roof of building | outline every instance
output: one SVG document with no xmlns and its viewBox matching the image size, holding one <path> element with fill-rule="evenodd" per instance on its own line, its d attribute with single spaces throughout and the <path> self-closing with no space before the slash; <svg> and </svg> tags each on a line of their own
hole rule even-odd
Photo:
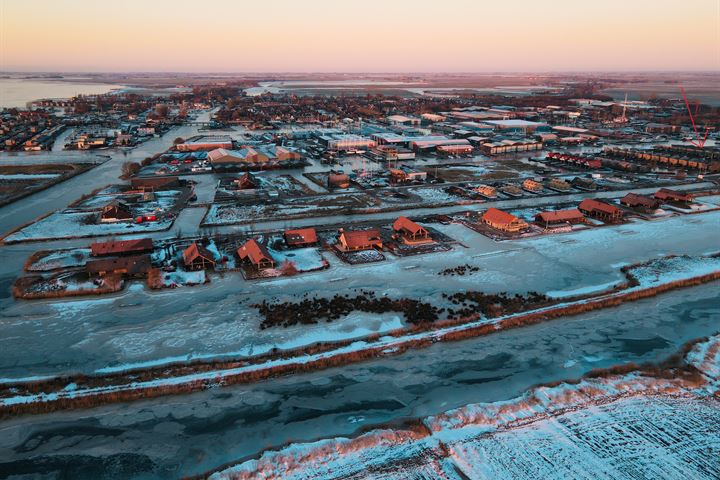
<svg viewBox="0 0 720 480">
<path fill-rule="evenodd" d="M 172 185 L 175 185 L 179 183 L 179 178 L 176 176 L 158 176 L 152 177 L 131 178 L 131 187 L 150 187 L 155 188 Z"/>
<path fill-rule="evenodd" d="M 300 229 L 287 230 L 283 233 L 287 243 L 291 245 L 296 244 L 303 244 L 316 243 L 318 240 L 316 230 L 313 228 L 306 228 Z"/>
<path fill-rule="evenodd" d="M 520 220 L 515 216 L 511 214 L 495 208 L 490 208 L 483 214 L 482 219 L 495 224 L 509 224 Z"/>
<path fill-rule="evenodd" d="M 620 201 L 621 203 L 626 204 L 632 206 L 642 206 L 652 208 L 657 207 L 659 202 L 657 199 L 634 193 L 627 193 Z"/>
<path fill-rule="evenodd" d="M 620 214 L 623 212 L 618 207 L 593 199 L 584 199 L 580 204 L 578 208 L 582 210 L 590 211 L 595 210 L 601 211 L 612 215 L 616 214 Z"/>
<path fill-rule="evenodd" d="M 151 268 L 150 255 L 137 255 L 135 256 L 121 257 L 115 258 L 94 260 L 87 262 L 86 269 L 88 273 L 95 274 L 102 272 L 109 272 L 121 270 L 126 270 L 127 274 L 132 275 L 144 273 Z"/>
<path fill-rule="evenodd" d="M 665 188 L 660 188 L 654 195 L 654 197 L 661 200 L 666 199 L 676 199 L 686 201 L 690 201 L 694 198 L 692 194 L 683 192 L 680 192 Z"/>
<path fill-rule="evenodd" d="M 578 209 L 568 209 L 566 210 L 549 211 L 538 213 L 535 217 L 535 219 L 543 222 L 550 223 L 579 220 L 585 217 Z"/>
<path fill-rule="evenodd" d="M 408 217 L 401 216 L 396 219 L 393 224 L 393 230 L 397 231 L 401 231 L 403 230 L 413 234 L 426 230 L 423 227 L 407 218 Z"/>
<path fill-rule="evenodd" d="M 379 240 L 380 240 L 380 231 L 377 229 L 369 229 L 367 230 L 345 231 L 341 232 L 341 237 L 343 237 L 347 246 L 350 248 L 358 248 L 367 246 Z"/>
<path fill-rule="evenodd" d="M 213 254 L 209 250 L 203 246 L 195 242 L 194 242 L 183 251 L 183 260 L 186 265 L 193 263 L 196 259 L 201 257 L 215 264 L 215 259 Z"/>
<path fill-rule="evenodd" d="M 264 260 L 275 262 L 267 250 L 264 245 L 259 244 L 255 239 L 249 239 L 245 244 L 238 248 L 237 253 L 241 260 L 248 259 L 254 264 L 258 264 Z"/>
<path fill-rule="evenodd" d="M 92 256 L 112 255 L 126 253 L 132 253 L 153 250 L 153 240 L 150 238 L 141 238 L 139 239 L 124 240 L 116 241 L 100 242 L 92 243 L 90 246 Z"/>
<path fill-rule="evenodd" d="M 543 123 L 524 120 L 518 119 L 509 119 L 507 120 L 486 120 L 485 123 L 486 123 L 500 127 L 504 127 L 508 128 L 519 127 L 525 128 L 534 127 L 547 126 L 547 124 Z"/>
</svg>

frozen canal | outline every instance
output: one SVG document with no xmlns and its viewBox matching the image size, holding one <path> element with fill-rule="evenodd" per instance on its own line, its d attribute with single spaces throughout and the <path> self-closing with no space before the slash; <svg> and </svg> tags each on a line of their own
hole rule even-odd
<svg viewBox="0 0 720 480">
<path fill-rule="evenodd" d="M 590 370 L 626 362 L 658 361 L 675 352 L 685 341 L 718 331 L 719 306 L 717 284 L 709 284 L 606 310 L 460 342 L 439 344 L 423 350 L 410 351 L 401 356 L 290 377 L 274 379 L 252 385 L 231 387 L 184 396 L 174 396 L 126 405 L 115 405 L 88 410 L 26 417 L 3 421 L 0 426 L 0 475 L 15 473 L 47 473 L 62 470 L 72 478 L 95 478 L 110 470 L 150 478 L 175 478 L 183 474 L 199 473 L 281 443 L 350 434 L 365 426 L 408 417 L 426 416 L 471 403 L 513 398 L 533 384 L 576 377 Z"/>
<path fill-rule="evenodd" d="M 337 322 L 260 330 L 261 317 L 251 305 L 262 300 L 295 300 L 304 292 L 321 292 L 325 295 L 352 293 L 353 289 L 367 289 L 397 297 L 406 296 L 442 304 L 441 293 L 467 290 L 523 292 L 529 291 L 550 292 L 557 296 L 602 290 L 624 279 L 619 270 L 622 265 L 670 254 L 704 254 L 720 250 L 717 237 L 707 233 L 720 230 L 720 211 L 581 231 L 576 233 L 509 242 L 496 242 L 460 225 L 435 226 L 468 247 L 457 246 L 450 252 L 400 258 L 390 257 L 386 262 L 350 267 L 326 252 L 332 266 L 329 270 L 282 279 L 246 283 L 238 273 L 215 275 L 210 285 L 157 292 L 148 290 L 139 282 L 119 294 L 76 300 L 16 301 L 9 297 L 9 287 L 22 263 L 35 248 L 22 245 L 6 247 L 3 251 L 11 253 L 0 267 L 0 280 L 5 298 L 1 299 L 0 378 L 82 372 L 89 373 L 103 369 L 227 355 L 233 356 L 263 353 L 274 347 L 289 348 L 314 342 L 361 336 L 400 327 L 402 320 L 395 315 L 372 316 L 355 314 Z M 481 271 L 467 276 L 437 276 L 438 271 L 463 264 L 477 265 Z"/>
</svg>

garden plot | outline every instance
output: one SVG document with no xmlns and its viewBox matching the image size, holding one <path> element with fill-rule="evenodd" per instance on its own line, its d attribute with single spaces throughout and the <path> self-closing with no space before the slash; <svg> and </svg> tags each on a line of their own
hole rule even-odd
<svg viewBox="0 0 720 480">
<path fill-rule="evenodd" d="M 173 220 L 169 219 L 151 222 L 137 223 L 120 222 L 112 223 L 97 223 L 98 213 L 89 212 L 56 212 L 5 237 L 4 242 L 9 243 L 50 240 L 99 236 L 104 236 L 147 233 L 167 230 L 172 226 Z"/>
<path fill-rule="evenodd" d="M 295 197 L 316 194 L 309 187 L 292 176 L 288 175 L 256 174 L 252 177 L 257 184 L 257 188 L 247 189 L 240 189 L 236 187 L 234 180 L 241 177 L 226 177 L 221 179 L 218 185 L 215 197 L 216 202 L 237 200 L 241 200 L 248 197 L 254 198 L 260 195 L 267 197 L 288 196 Z"/>
<path fill-rule="evenodd" d="M 49 164 L 27 165 L 0 165 L 0 205 L 7 204 L 32 193 L 42 190 L 50 186 L 93 168 L 96 164 L 90 163 L 86 164 Z"/>
<path fill-rule="evenodd" d="M 87 248 L 74 249 L 54 251 L 41 251 L 31 256 L 24 269 L 29 272 L 43 272 L 74 267 L 83 267 L 89 259 L 91 251 Z"/>
<path fill-rule="evenodd" d="M 298 273 L 318 270 L 326 268 L 330 265 L 317 248 L 302 248 L 286 250 L 278 250 L 268 247 L 268 251 L 278 265 L 282 265 L 287 262 L 292 264 Z"/>
<path fill-rule="evenodd" d="M 171 272 L 159 271 L 158 277 L 150 288 L 175 288 L 181 286 L 189 286 L 207 283 L 209 280 L 204 270 L 194 271 L 175 270 Z M 148 278 L 148 283 L 150 283 L 152 279 Z"/>
<path fill-rule="evenodd" d="M 320 195 L 285 199 L 281 201 L 259 205 L 238 205 L 216 204 L 212 205 L 202 223 L 203 226 L 226 225 L 248 223 L 267 220 L 278 220 L 345 213 L 349 213 L 355 210 L 363 210 L 373 207 L 377 202 L 367 194 L 358 193 L 356 194 L 342 194 Z"/>
<path fill-rule="evenodd" d="M 102 279 L 91 280 L 85 271 L 69 271 L 48 276 L 36 275 L 18 278 L 13 287 L 13 292 L 16 297 L 28 299 L 61 297 L 111 293 L 120 291 L 124 285 L 122 278 L 109 276 Z"/>
<path fill-rule="evenodd" d="M 460 164 L 456 165 L 440 165 L 422 168 L 428 173 L 447 182 L 466 182 L 483 180 L 491 170 L 485 166 L 469 164 Z"/>
</svg>

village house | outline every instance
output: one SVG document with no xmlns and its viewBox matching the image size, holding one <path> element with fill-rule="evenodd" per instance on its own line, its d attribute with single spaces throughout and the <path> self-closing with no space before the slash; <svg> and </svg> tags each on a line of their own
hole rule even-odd
<svg viewBox="0 0 720 480">
<path fill-rule="evenodd" d="M 665 188 L 661 188 L 654 194 L 654 198 L 662 202 L 670 202 L 688 204 L 694 202 L 694 196 L 690 193 L 679 192 Z"/>
<path fill-rule="evenodd" d="M 259 182 L 256 177 L 249 172 L 248 172 L 240 177 L 233 180 L 233 183 L 237 189 L 242 190 L 253 190 L 259 188 Z"/>
<path fill-rule="evenodd" d="M 621 220 L 623 216 L 623 211 L 617 207 L 594 199 L 585 199 L 579 204 L 578 208 L 582 213 L 590 217 L 598 219 L 604 222 L 617 222 Z"/>
<path fill-rule="evenodd" d="M 487 185 L 480 185 L 474 189 L 479 194 L 485 197 L 489 198 L 493 198 L 497 197 L 497 189 L 494 187 Z"/>
<path fill-rule="evenodd" d="M 482 215 L 481 219 L 482 223 L 498 230 L 510 233 L 516 233 L 527 228 L 528 224 L 517 217 L 513 215 L 495 208 L 490 208 Z"/>
<path fill-rule="evenodd" d="M 656 211 L 660 206 L 661 202 L 659 200 L 649 197 L 633 193 L 629 193 L 620 199 L 620 203 L 624 206 L 637 209 L 646 212 Z"/>
<path fill-rule="evenodd" d="M 403 216 L 401 216 L 395 220 L 392 227 L 396 238 L 400 238 L 405 243 L 411 245 L 430 243 L 433 242 L 428 230 L 418 224 Z"/>
<path fill-rule="evenodd" d="M 209 268 L 214 268 L 216 263 L 214 256 L 207 248 L 194 242 L 184 250 L 182 254 L 184 266 L 188 270 L 203 270 Z"/>
<path fill-rule="evenodd" d="M 344 189 L 350 187 L 350 179 L 349 175 L 345 174 L 330 173 L 327 178 L 328 188 L 335 188 Z"/>
<path fill-rule="evenodd" d="M 117 200 L 113 200 L 102 208 L 100 214 L 100 223 L 110 223 L 127 221 L 131 220 L 133 216 L 129 206 L 126 204 Z"/>
<path fill-rule="evenodd" d="M 576 177 L 571 181 L 571 185 L 576 188 L 583 190 L 593 191 L 597 190 L 597 184 L 593 180 L 589 178 L 580 177 Z"/>
<path fill-rule="evenodd" d="M 523 189 L 532 193 L 537 193 L 541 192 L 544 188 L 542 184 L 541 183 L 531 179 L 525 179 L 522 184 Z"/>
<path fill-rule="evenodd" d="M 561 192 L 566 192 L 570 190 L 571 186 L 568 182 L 558 178 L 553 178 L 546 184 L 549 189 Z"/>
<path fill-rule="evenodd" d="M 255 239 L 250 239 L 237 250 L 238 257 L 242 263 L 251 265 L 258 271 L 263 270 L 275 268 L 275 262 L 265 246 L 260 244 Z"/>
<path fill-rule="evenodd" d="M 147 253 L 151 252 L 154 247 L 152 238 L 141 238 L 139 239 L 123 240 L 117 241 L 99 242 L 90 244 L 91 256 L 124 255 Z"/>
<path fill-rule="evenodd" d="M 561 225 L 575 224 L 584 222 L 585 216 L 577 209 L 568 209 L 566 210 L 562 210 L 541 212 L 535 215 L 535 221 L 537 223 L 545 228 L 555 227 Z"/>
<path fill-rule="evenodd" d="M 314 246 L 318 243 L 318 239 L 316 231 L 314 228 L 307 228 L 303 229 L 285 230 L 284 237 L 287 246 L 293 248 Z"/>
<path fill-rule="evenodd" d="M 141 278 L 147 275 L 148 271 L 151 267 L 150 255 L 135 255 L 122 257 L 106 259 L 90 260 L 86 265 L 86 270 L 89 276 L 97 278 L 112 275 L 120 275 L 126 278 Z"/>
<path fill-rule="evenodd" d="M 400 184 L 404 183 L 423 182 L 427 179 L 427 172 L 416 170 L 401 164 L 401 166 L 397 168 L 390 168 L 389 171 L 392 183 Z"/>
<path fill-rule="evenodd" d="M 357 251 L 375 249 L 382 250 L 383 243 L 378 229 L 374 229 L 351 231 L 346 231 L 340 228 L 337 246 L 337 248 L 342 251 Z"/>
</svg>

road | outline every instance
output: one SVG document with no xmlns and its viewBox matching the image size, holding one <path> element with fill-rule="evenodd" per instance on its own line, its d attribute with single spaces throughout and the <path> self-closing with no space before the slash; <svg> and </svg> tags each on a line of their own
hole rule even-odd
<svg viewBox="0 0 720 480">
<path fill-rule="evenodd" d="M 165 150 L 171 146 L 175 138 L 192 136 L 198 134 L 198 127 L 185 126 L 172 129 L 161 137 L 154 138 L 132 149 L 112 149 L 90 152 L 64 152 L 60 155 L 56 152 L 18 153 L 0 153 L 0 163 L 17 163 L 26 162 L 41 163 L 51 161 L 74 161 L 78 159 L 97 161 L 98 155 L 111 157 L 108 161 L 92 170 L 0 208 L 0 232 L 6 232 L 49 212 L 63 208 L 84 194 L 108 184 L 117 182 L 121 172 L 122 164 L 126 161 L 140 162 L 145 158 Z M 201 113 L 199 118 L 209 119 L 211 111 Z"/>
</svg>

